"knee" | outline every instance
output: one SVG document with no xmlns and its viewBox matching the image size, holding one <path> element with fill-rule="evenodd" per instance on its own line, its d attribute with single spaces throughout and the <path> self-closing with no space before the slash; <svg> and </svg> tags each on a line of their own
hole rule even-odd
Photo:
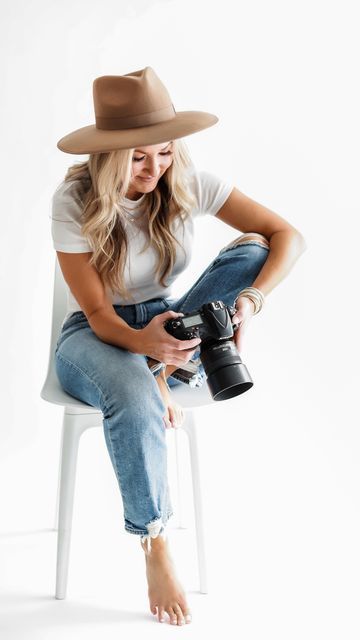
<svg viewBox="0 0 360 640">
<path fill-rule="evenodd" d="M 127 369 L 126 374 L 121 375 L 117 374 L 108 379 L 107 386 L 107 394 L 105 410 L 107 416 L 121 415 L 124 420 L 137 421 L 145 426 L 147 421 L 145 418 L 150 415 L 153 417 L 160 416 L 161 420 L 166 410 L 156 379 L 148 367 L 144 357 L 142 362 L 139 358 L 138 361 Z"/>
</svg>

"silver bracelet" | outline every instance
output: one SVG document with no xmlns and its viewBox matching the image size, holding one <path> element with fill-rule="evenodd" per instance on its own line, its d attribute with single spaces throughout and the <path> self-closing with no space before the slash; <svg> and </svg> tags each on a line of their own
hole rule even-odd
<svg viewBox="0 0 360 640">
<path fill-rule="evenodd" d="M 254 315 L 258 313 L 262 308 L 265 302 L 265 297 L 263 293 L 258 289 L 254 287 L 247 287 L 240 291 L 234 302 L 233 306 L 236 307 L 236 302 L 239 297 L 243 296 L 247 297 L 253 301 L 255 308 Z"/>
</svg>

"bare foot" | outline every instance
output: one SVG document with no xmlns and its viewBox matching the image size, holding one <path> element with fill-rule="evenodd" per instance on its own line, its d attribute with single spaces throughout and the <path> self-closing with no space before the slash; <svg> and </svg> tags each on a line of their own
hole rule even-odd
<svg viewBox="0 0 360 640">
<path fill-rule="evenodd" d="M 140 542 L 145 552 L 146 564 L 146 572 L 148 584 L 148 593 L 151 612 L 158 617 L 159 622 L 164 622 L 165 618 L 165 612 L 168 614 L 170 623 L 180 625 L 191 622 L 191 613 L 186 598 L 185 592 L 176 575 L 174 565 L 169 550 L 167 541 L 160 536 L 151 540 L 151 549 L 148 553 L 146 542 Z"/>
<path fill-rule="evenodd" d="M 174 401 L 171 395 L 166 379 L 163 374 L 159 374 L 155 379 L 158 384 L 164 403 L 166 407 L 167 411 L 164 418 L 166 428 L 178 428 L 183 424 L 184 420 L 184 413 L 182 407 L 178 403 Z"/>
</svg>

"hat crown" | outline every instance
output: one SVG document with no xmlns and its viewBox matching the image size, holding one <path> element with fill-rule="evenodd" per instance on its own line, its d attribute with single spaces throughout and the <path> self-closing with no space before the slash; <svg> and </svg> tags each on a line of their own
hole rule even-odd
<svg viewBox="0 0 360 640">
<path fill-rule="evenodd" d="M 169 94 L 166 88 L 152 68 L 148 66 L 143 69 L 121 76 L 107 75 L 96 78 L 93 83 L 93 96 L 96 126 L 100 129 L 125 129 L 139 126 L 146 126 L 166 121 L 175 117 L 176 113 Z"/>
<path fill-rule="evenodd" d="M 121 76 L 109 75 L 99 76 L 93 80 L 93 100 L 95 116 L 95 123 L 77 129 L 62 137 L 57 143 L 58 148 L 67 153 L 88 154 L 106 153 L 121 149 L 133 149 L 138 145 L 152 145 L 183 137 L 214 125 L 219 119 L 213 114 L 202 111 L 184 111 L 176 112 L 168 91 L 151 66 L 147 67 Z"/>
</svg>

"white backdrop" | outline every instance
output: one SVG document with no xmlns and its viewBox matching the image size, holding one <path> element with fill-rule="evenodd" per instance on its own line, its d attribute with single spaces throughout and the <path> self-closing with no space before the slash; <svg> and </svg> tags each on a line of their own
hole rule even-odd
<svg viewBox="0 0 360 640">
<path fill-rule="evenodd" d="M 274 637 L 278 638 L 360 637 L 356 608 L 359 595 L 359 444 L 357 396 L 359 381 L 358 301 L 359 209 L 358 189 L 359 153 L 358 25 L 355 2 L 315 0 L 299 2 L 274 1 L 104 0 L 43 1 L 3 0 L 1 27 L 1 150 L 2 154 L 1 295 L 2 425 L 0 433 L 0 545 L 5 637 L 15 637 L 26 629 L 29 638 L 54 637 L 63 622 L 53 601 L 55 619 L 39 627 L 36 617 L 24 615 L 24 608 L 37 596 L 44 621 L 54 587 L 56 533 L 51 531 L 55 502 L 62 408 L 45 403 L 39 396 L 48 364 L 54 259 L 49 220 L 51 195 L 71 163 L 87 157 L 63 154 L 55 142 L 71 130 L 93 123 L 92 81 L 97 75 L 124 74 L 151 65 L 167 87 L 177 111 L 196 109 L 218 114 L 219 122 L 213 127 L 185 138 L 195 164 L 234 182 L 241 191 L 284 217 L 304 234 L 308 248 L 285 279 L 268 296 L 264 308 L 248 328 L 242 357 L 256 383 L 248 393 L 199 412 L 199 434 L 213 594 L 223 595 L 230 631 L 232 607 L 236 607 L 238 629 L 244 638 Z M 130 550 L 134 563 L 142 561 L 132 536 L 123 533 L 120 497 L 100 428 L 87 433 L 81 442 L 72 553 L 72 597 L 101 599 L 108 604 L 113 592 L 103 591 L 115 572 L 112 565 L 99 562 L 90 574 L 83 575 L 91 552 L 93 561 L 109 545 L 109 558 L 122 553 L 117 541 Z M 184 293 L 218 251 L 239 233 L 208 215 L 198 222 L 192 263 L 176 284 L 174 295 Z M 223 629 L 223 607 L 207 600 L 198 618 L 202 628 L 212 612 L 212 628 Z M 125 586 L 117 574 L 117 600 L 127 610 Z M 143 566 L 125 584 L 136 592 Z M 83 626 L 74 630 L 69 622 L 67 638 L 82 632 Z M 188 555 L 196 556 L 191 537 Z M 87 624 L 79 603 L 79 619 Z"/>
</svg>

